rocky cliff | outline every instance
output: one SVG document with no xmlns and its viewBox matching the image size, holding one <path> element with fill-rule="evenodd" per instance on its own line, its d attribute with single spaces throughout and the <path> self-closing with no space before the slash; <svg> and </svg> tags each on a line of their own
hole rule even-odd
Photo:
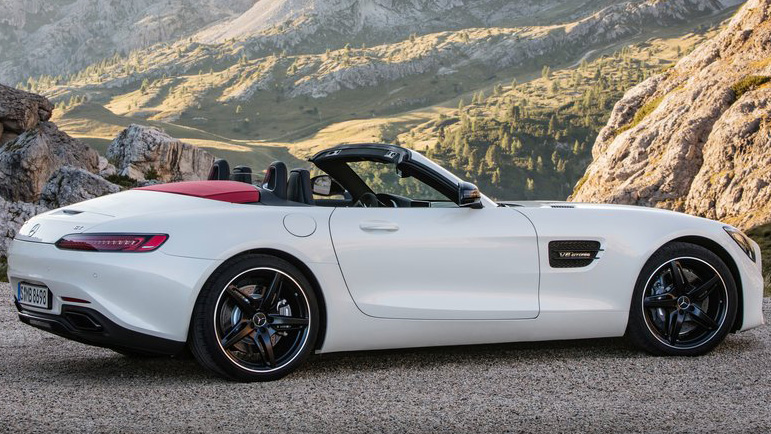
<svg viewBox="0 0 771 434">
<path fill-rule="evenodd" d="M 634 204 L 666 208 L 721 220 L 746 228 L 771 221 L 771 0 L 752 0 L 743 6 L 719 35 L 700 46 L 670 69 L 645 81 L 629 91 L 615 106 L 607 125 L 600 133 L 593 149 L 593 161 L 575 190 L 571 200 Z"/>
</svg>

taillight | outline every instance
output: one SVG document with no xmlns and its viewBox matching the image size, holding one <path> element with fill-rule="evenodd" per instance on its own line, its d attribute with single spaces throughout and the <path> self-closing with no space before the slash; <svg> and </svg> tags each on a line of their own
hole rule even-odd
<svg viewBox="0 0 771 434">
<path fill-rule="evenodd" d="M 168 239 L 168 235 L 162 234 L 70 234 L 63 237 L 54 244 L 60 249 L 104 252 L 149 252 L 157 249 Z"/>
</svg>

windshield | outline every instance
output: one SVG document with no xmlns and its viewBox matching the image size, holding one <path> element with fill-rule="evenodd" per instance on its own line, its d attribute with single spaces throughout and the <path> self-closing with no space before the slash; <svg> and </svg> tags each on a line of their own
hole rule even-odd
<svg viewBox="0 0 771 434">
<path fill-rule="evenodd" d="M 347 162 L 352 171 L 376 194 L 392 194 L 416 200 L 435 201 L 448 201 L 447 197 L 428 185 L 413 177 L 402 177 L 399 173 L 395 164 L 370 161 Z"/>
</svg>

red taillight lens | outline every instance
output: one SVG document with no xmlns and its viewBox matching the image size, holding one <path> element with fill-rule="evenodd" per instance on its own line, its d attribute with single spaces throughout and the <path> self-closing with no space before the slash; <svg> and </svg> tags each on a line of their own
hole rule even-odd
<svg viewBox="0 0 771 434">
<path fill-rule="evenodd" d="M 149 252 L 157 249 L 168 239 L 168 235 L 162 234 L 72 234 L 62 237 L 55 245 L 60 249 L 105 252 Z"/>
</svg>

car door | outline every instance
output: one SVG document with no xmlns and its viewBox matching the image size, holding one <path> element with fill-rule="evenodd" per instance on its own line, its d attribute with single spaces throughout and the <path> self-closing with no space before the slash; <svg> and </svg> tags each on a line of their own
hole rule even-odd
<svg viewBox="0 0 771 434">
<path fill-rule="evenodd" d="M 479 209 L 459 207 L 443 208 L 337 208 L 331 215 L 329 224 L 335 251 L 350 294 L 361 311 L 367 315 L 385 318 L 454 320 L 475 319 L 505 320 L 535 318 L 539 312 L 538 288 L 539 282 L 539 264 L 535 229 L 527 218 L 511 208 L 489 206 Z"/>
</svg>

